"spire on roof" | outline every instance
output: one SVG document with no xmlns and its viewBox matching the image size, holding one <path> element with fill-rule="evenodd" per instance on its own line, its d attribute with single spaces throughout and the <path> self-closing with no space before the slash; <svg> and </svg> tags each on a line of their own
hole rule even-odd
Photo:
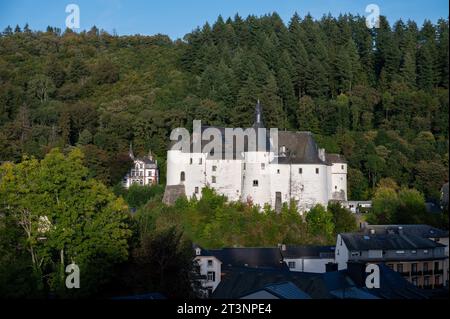
<svg viewBox="0 0 450 319">
<path fill-rule="evenodd" d="M 262 119 L 262 110 L 259 98 L 255 107 L 255 126 L 260 127 L 264 127 Z"/>
<path fill-rule="evenodd" d="M 130 142 L 129 155 L 129 157 L 133 160 L 135 159 L 132 147 L 132 142 Z"/>
</svg>

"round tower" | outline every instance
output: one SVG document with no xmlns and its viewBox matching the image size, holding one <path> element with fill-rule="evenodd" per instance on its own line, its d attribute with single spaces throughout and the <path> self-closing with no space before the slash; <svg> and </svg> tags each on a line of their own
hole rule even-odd
<svg viewBox="0 0 450 319">
<path fill-rule="evenodd" d="M 270 142 L 268 133 L 265 128 L 262 119 L 262 115 L 261 106 L 258 99 L 255 110 L 255 121 L 253 126 L 254 132 L 254 138 L 247 136 L 247 143 L 245 143 L 243 164 L 242 171 L 242 200 L 245 202 L 250 202 L 263 208 L 266 203 L 271 205 L 270 186 L 270 170 L 269 166 L 270 160 Z"/>
</svg>

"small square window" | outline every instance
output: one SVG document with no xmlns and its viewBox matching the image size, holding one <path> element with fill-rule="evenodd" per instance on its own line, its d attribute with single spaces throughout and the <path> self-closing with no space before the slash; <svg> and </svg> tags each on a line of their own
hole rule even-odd
<svg viewBox="0 0 450 319">
<path fill-rule="evenodd" d="M 199 192 L 199 187 L 195 187 L 195 194 L 198 194 Z"/>
<path fill-rule="evenodd" d="M 210 267 L 214 266 L 213 265 L 213 260 L 209 259 L 207 262 L 207 266 Z"/>
<path fill-rule="evenodd" d="M 265 168 L 265 163 L 261 163 L 261 170 L 264 170 Z"/>
<path fill-rule="evenodd" d="M 344 165 L 341 165 L 341 169 L 344 170 Z"/>
<path fill-rule="evenodd" d="M 215 166 L 212 166 L 212 171 L 214 171 L 214 173 L 217 169 L 217 166 L 213 165 Z"/>
<path fill-rule="evenodd" d="M 290 269 L 294 269 L 296 267 L 296 263 L 293 261 L 289 261 L 288 264 L 288 266 Z"/>
<path fill-rule="evenodd" d="M 299 170 L 299 174 L 302 174 L 302 168 L 299 168 L 298 172 Z"/>
<path fill-rule="evenodd" d="M 253 185 L 254 187 L 258 187 L 258 180 L 253 180 Z"/>
<path fill-rule="evenodd" d="M 319 174 L 319 168 L 316 168 L 315 170 L 316 174 Z"/>
<path fill-rule="evenodd" d="M 207 280 L 210 281 L 215 281 L 215 272 L 210 271 L 212 272 L 207 272 Z"/>
<path fill-rule="evenodd" d="M 212 176 L 212 183 L 216 183 L 216 176 Z"/>
<path fill-rule="evenodd" d="M 280 169 L 277 169 L 277 174 L 280 174 Z"/>
</svg>

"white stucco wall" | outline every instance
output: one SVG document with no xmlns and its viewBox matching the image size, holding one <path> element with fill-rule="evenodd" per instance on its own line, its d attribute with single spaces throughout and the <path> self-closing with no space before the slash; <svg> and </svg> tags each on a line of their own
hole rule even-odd
<svg viewBox="0 0 450 319">
<path fill-rule="evenodd" d="M 304 272 L 317 273 L 322 273 L 326 272 L 326 263 L 334 263 L 334 259 L 332 258 L 283 258 L 287 265 L 289 265 L 289 262 L 295 262 L 295 268 L 290 268 L 290 271 Z"/>
<path fill-rule="evenodd" d="M 207 279 L 207 273 L 210 272 L 215 272 L 215 279 L 214 281 L 210 281 L 206 279 L 202 281 L 202 286 L 206 288 L 211 287 L 213 292 L 217 287 L 221 280 L 221 263 L 216 257 L 212 256 L 197 256 L 195 259 L 198 263 L 200 267 L 200 274 L 206 277 Z M 212 266 L 208 266 L 208 260 L 212 260 Z"/>
<path fill-rule="evenodd" d="M 201 189 L 208 185 L 213 188 L 219 193 L 227 196 L 229 200 L 234 201 L 241 200 L 245 202 L 250 197 L 253 203 L 263 207 L 267 203 L 275 208 L 276 196 L 277 191 L 281 193 L 282 203 L 289 203 L 291 199 L 297 201 L 300 213 L 306 211 L 318 204 L 327 205 L 332 196 L 334 186 L 347 192 L 347 165 L 339 163 L 329 166 L 321 164 L 268 164 L 272 160 L 273 154 L 262 152 L 247 152 L 243 160 L 222 160 L 206 159 L 206 154 L 198 153 L 186 153 L 170 150 L 167 154 L 167 185 L 175 185 L 184 184 L 187 198 L 192 198 L 198 186 L 197 198 L 201 198 Z M 185 182 L 180 181 L 181 172 L 185 173 Z M 253 185 L 254 180 L 258 180 L 258 186 Z M 217 171 L 212 171 L 215 165 Z M 215 184 L 212 180 L 215 175 Z M 264 163 L 264 168 L 260 165 Z M 340 166 L 344 165 L 344 169 Z"/>
<path fill-rule="evenodd" d="M 347 264 L 349 257 L 349 253 L 348 249 L 345 244 L 340 235 L 338 235 L 337 238 L 336 246 L 335 251 L 335 260 L 338 265 L 338 270 L 342 270 L 347 268 Z"/>
</svg>

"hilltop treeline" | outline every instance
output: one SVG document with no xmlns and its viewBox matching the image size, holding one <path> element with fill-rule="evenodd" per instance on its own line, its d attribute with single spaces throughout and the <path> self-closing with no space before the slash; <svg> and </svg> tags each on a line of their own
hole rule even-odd
<svg viewBox="0 0 450 319">
<path fill-rule="evenodd" d="M 127 152 L 131 141 L 137 153 L 146 153 L 150 147 L 159 158 L 163 171 L 165 152 L 171 128 L 182 126 L 190 127 L 193 119 L 200 119 L 205 123 L 230 126 L 244 126 L 252 123 L 254 105 L 257 99 L 262 100 L 266 126 L 295 130 L 311 130 L 318 142 L 329 151 L 343 153 L 349 162 L 349 180 L 350 198 L 359 199 L 369 198 L 378 182 L 387 176 L 402 186 L 416 188 L 428 198 L 437 200 L 442 183 L 448 179 L 448 20 L 441 19 L 436 24 L 426 21 L 421 26 L 411 21 L 389 22 L 382 16 L 379 29 L 367 29 L 364 16 L 343 15 L 336 18 L 327 15 L 316 21 L 310 16 L 301 17 L 296 14 L 285 24 L 276 13 L 259 17 L 235 17 L 224 20 L 221 16 L 211 25 L 207 24 L 186 35 L 183 40 L 173 41 L 166 36 L 114 36 L 93 27 L 90 31 L 81 33 L 65 32 L 49 27 L 46 32 L 32 32 L 28 26 L 5 29 L 0 40 L 0 160 L 19 161 L 24 153 L 42 158 L 52 147 L 81 146 L 90 175 L 109 185 L 117 184 L 129 167 Z"/>
</svg>

